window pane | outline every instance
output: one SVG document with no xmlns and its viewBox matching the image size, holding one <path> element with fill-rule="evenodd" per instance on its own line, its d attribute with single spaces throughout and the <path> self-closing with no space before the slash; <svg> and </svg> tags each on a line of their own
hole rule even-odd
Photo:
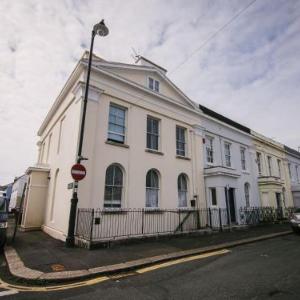
<svg viewBox="0 0 300 300">
<path fill-rule="evenodd" d="M 178 192 L 179 202 L 179 207 L 186 207 L 187 205 L 187 192 L 185 191 L 180 191 Z"/>
<path fill-rule="evenodd" d="M 105 187 L 105 195 L 104 199 L 107 200 L 111 200 L 112 198 L 112 187 Z"/>
<path fill-rule="evenodd" d="M 154 80 L 151 78 L 149 78 L 149 88 L 153 90 L 154 88 Z"/>
<path fill-rule="evenodd" d="M 217 188 L 212 188 L 210 189 L 211 191 L 211 197 L 212 205 L 217 205 L 216 189 Z"/>
<path fill-rule="evenodd" d="M 110 133 L 108 135 L 108 139 L 110 140 L 119 142 L 124 143 L 124 137 L 125 136 L 116 134 Z"/>
<path fill-rule="evenodd" d="M 123 180 L 123 176 L 122 171 L 118 166 L 114 166 L 114 186 L 122 186 Z"/>
<path fill-rule="evenodd" d="M 108 185 L 113 185 L 113 178 L 114 166 L 109 166 L 107 169 L 106 173 L 106 177 L 105 184 Z"/>
<path fill-rule="evenodd" d="M 156 189 L 147 188 L 146 191 L 146 207 L 158 207 L 158 190 Z"/>
<path fill-rule="evenodd" d="M 110 104 L 109 116 L 108 137 L 109 140 L 116 141 L 122 143 L 124 143 L 125 139 L 125 109 L 111 105 Z"/>
<path fill-rule="evenodd" d="M 159 92 L 159 81 L 155 80 L 155 91 Z"/>
<path fill-rule="evenodd" d="M 104 207 L 121 207 L 122 194 L 123 174 L 123 173 L 120 167 L 116 165 L 112 165 L 108 167 L 106 172 L 105 187 L 104 203 Z"/>
</svg>

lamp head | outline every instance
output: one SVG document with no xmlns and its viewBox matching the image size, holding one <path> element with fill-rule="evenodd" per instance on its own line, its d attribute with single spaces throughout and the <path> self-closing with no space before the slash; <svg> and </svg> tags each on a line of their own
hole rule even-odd
<svg viewBox="0 0 300 300">
<path fill-rule="evenodd" d="M 107 36 L 109 34 L 109 30 L 106 26 L 103 19 L 99 22 L 100 23 L 95 24 L 93 30 L 95 33 L 96 34 L 97 34 L 104 37 L 105 36 Z"/>
</svg>

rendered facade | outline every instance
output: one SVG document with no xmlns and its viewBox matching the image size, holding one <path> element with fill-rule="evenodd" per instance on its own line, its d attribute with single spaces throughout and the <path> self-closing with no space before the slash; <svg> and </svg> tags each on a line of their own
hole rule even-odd
<svg viewBox="0 0 300 300">
<path fill-rule="evenodd" d="M 277 142 L 253 131 L 252 130 L 253 139 L 256 151 L 256 158 L 258 178 L 258 184 L 260 193 L 261 203 L 262 206 L 276 207 L 292 207 L 293 203 L 290 186 L 290 179 L 288 175 L 288 163 L 286 159 L 284 148 L 283 144 Z"/>
<path fill-rule="evenodd" d="M 201 105 L 199 106 L 203 112 L 202 123 L 205 133 L 204 156 L 204 173 L 206 194 L 207 206 L 214 207 L 229 208 L 231 221 L 233 223 L 239 223 L 239 209 L 242 207 L 255 207 L 260 206 L 260 202 L 258 190 L 255 160 L 255 151 L 251 135 L 249 129 L 212 111 Z"/>
<path fill-rule="evenodd" d="M 287 161 L 287 165 L 288 175 L 290 179 L 290 187 L 292 194 L 293 202 L 295 207 L 300 207 L 300 153 L 297 151 L 286 146 L 285 147 L 285 152 Z"/>
<path fill-rule="evenodd" d="M 271 206 L 276 207 L 288 207 L 293 206 L 291 183 L 288 176 L 288 157 L 283 146 L 252 131 L 248 128 L 193 102 L 168 79 L 166 70 L 141 56 L 135 64 L 109 62 L 95 56 L 92 69 L 83 145 L 83 156 L 89 159 L 82 162 L 87 170 L 87 177 L 79 183 L 78 196 L 78 207 L 101 209 L 111 211 L 126 208 L 143 209 L 156 211 L 160 209 L 221 208 L 229 210 L 232 224 L 239 224 L 239 208 L 244 207 Z M 65 240 L 67 233 L 72 190 L 67 187 L 73 181 L 69 170 L 76 160 L 87 65 L 87 53 L 85 53 L 76 66 L 47 115 L 38 132 L 39 139 L 38 146 L 39 152 L 37 164 L 26 171 L 29 178 L 22 224 L 24 230 L 41 228 L 55 238 Z M 298 187 L 295 187 L 294 200 L 298 197 Z"/>
</svg>

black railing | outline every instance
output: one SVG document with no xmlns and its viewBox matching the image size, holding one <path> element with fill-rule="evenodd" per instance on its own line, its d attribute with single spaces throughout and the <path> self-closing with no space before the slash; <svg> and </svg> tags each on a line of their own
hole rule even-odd
<svg viewBox="0 0 300 300">
<path fill-rule="evenodd" d="M 223 208 L 207 209 L 120 209 L 116 210 L 86 209 L 78 208 L 76 234 L 79 238 L 90 241 L 96 241 L 109 240 L 122 237 L 132 237 L 157 235 L 166 234 L 174 234 L 186 232 L 191 232 L 210 227 L 216 230 L 221 230 L 228 225 L 227 210 Z"/>
<path fill-rule="evenodd" d="M 245 208 L 240 208 L 240 222 L 241 224 L 250 225 L 256 225 L 266 223 L 274 223 L 287 220 L 290 219 L 291 216 L 295 209 L 294 207 L 284 207 L 279 208 L 269 207 L 243 207 Z"/>
</svg>

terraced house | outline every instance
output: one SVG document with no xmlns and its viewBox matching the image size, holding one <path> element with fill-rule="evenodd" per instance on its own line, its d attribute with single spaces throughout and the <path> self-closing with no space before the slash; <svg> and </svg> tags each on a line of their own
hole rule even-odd
<svg viewBox="0 0 300 300">
<path fill-rule="evenodd" d="M 164 69 L 142 57 L 133 65 L 106 61 L 98 57 L 94 57 L 87 111 L 83 149 L 84 156 L 89 159 L 83 162 L 87 170 L 87 176 L 79 185 L 78 194 L 79 201 L 78 206 L 84 208 L 106 209 L 108 211 L 129 208 L 144 208 L 148 210 L 186 208 L 193 206 L 198 207 L 205 207 L 202 152 L 203 148 L 203 140 L 200 117 L 200 109 L 169 80 Z M 86 53 L 79 62 L 47 115 L 38 132 L 40 138 L 38 165 L 30 169 L 32 181 L 37 173 L 43 176 L 43 184 L 38 189 L 44 189 L 44 194 L 30 201 L 34 205 L 38 201 L 41 209 L 38 213 L 44 216 L 39 225 L 44 231 L 61 240 L 65 239 L 68 227 L 69 210 L 72 191 L 66 188 L 71 181 L 70 168 L 76 159 L 80 116 L 87 63 Z M 36 187 L 34 181 L 31 189 Z M 23 223 L 24 227 L 30 226 Z"/>
<path fill-rule="evenodd" d="M 287 162 L 288 175 L 289 177 L 291 186 L 290 187 L 295 208 L 296 207 L 300 207 L 300 153 L 297 151 L 286 146 L 284 146 Z"/>
<path fill-rule="evenodd" d="M 288 165 L 283 144 L 279 143 L 256 132 L 252 131 L 253 139 L 256 151 L 256 157 L 259 192 L 260 190 L 261 205 L 278 208 L 283 207 L 292 207 L 293 203 L 290 186 L 290 178 L 288 174 Z"/>
<path fill-rule="evenodd" d="M 260 206 L 260 200 L 258 190 L 255 160 L 255 151 L 250 129 L 211 110 L 200 104 L 200 108 L 203 113 L 202 118 L 202 124 L 205 133 L 204 156 L 204 174 L 207 206 L 214 208 L 228 208 L 231 221 L 232 224 L 240 223 L 240 216 L 239 212 L 240 208 Z"/>
<path fill-rule="evenodd" d="M 248 128 L 190 100 L 167 76 L 167 70 L 140 56 L 134 64 L 110 62 L 94 55 L 92 68 L 83 144 L 83 156 L 89 159 L 83 161 L 87 171 L 87 177 L 79 183 L 78 192 L 80 215 L 77 219 L 77 229 L 90 239 L 164 232 L 169 233 L 212 226 L 211 209 L 218 211 L 218 222 L 226 225 L 240 223 L 239 208 L 263 206 L 284 207 L 293 206 L 291 184 L 295 200 L 299 199 L 299 184 L 288 176 L 288 160 L 294 165 L 297 155 L 282 145 L 252 131 Z M 25 230 L 40 228 L 56 239 L 66 240 L 73 185 L 70 170 L 76 160 L 87 68 L 87 51 L 79 61 L 45 118 L 38 131 L 39 140 L 38 145 L 39 154 L 36 165 L 27 169 L 28 181 L 22 225 Z"/>
</svg>

